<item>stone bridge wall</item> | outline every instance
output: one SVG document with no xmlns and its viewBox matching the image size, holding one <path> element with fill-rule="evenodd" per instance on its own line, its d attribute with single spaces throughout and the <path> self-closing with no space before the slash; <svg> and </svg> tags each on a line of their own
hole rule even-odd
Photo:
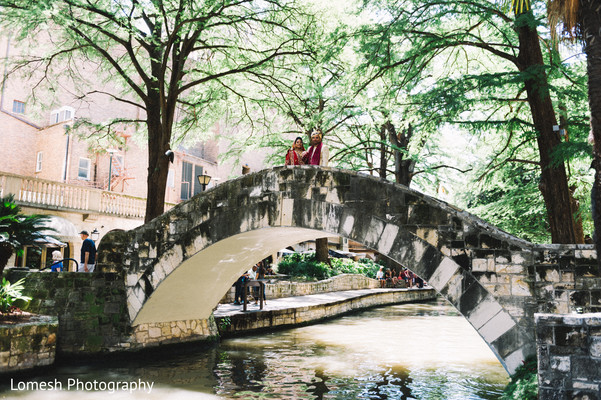
<svg viewBox="0 0 601 400">
<path fill-rule="evenodd" d="M 539 400 L 576 399 L 601 400 L 601 313 L 573 315 L 541 314 L 536 314 L 539 382 Z"/>
<path fill-rule="evenodd" d="M 145 324 L 132 327 L 127 314 L 127 302 L 124 279 L 121 275 L 114 273 L 95 273 L 91 274 L 68 272 L 57 273 L 17 271 L 8 268 L 5 273 L 8 280 L 12 282 L 25 277 L 24 294 L 33 298 L 24 309 L 30 312 L 59 317 L 56 349 L 58 354 L 100 354 L 109 352 L 138 349 L 163 344 L 212 339 L 218 332 L 214 319 L 178 321 L 169 323 Z"/>
<path fill-rule="evenodd" d="M 338 235 L 357 241 L 407 267 L 427 281 L 469 321 L 511 372 L 527 355 L 535 353 L 534 312 L 568 312 L 581 308 L 585 311 L 597 311 L 600 306 L 599 282 L 593 245 L 541 246 L 514 237 L 472 215 L 449 204 L 396 184 L 354 172 L 308 166 L 296 167 L 280 167 L 251 174 L 224 183 L 181 204 L 149 223 L 132 231 L 109 233 L 100 245 L 98 265 L 102 271 L 121 271 L 125 277 L 130 319 L 135 323 L 166 321 L 177 311 L 179 318 L 207 317 L 241 272 L 262 258 L 291 243 L 329 235 Z M 193 300 L 199 307 L 181 310 L 171 306 L 174 295 Z M 206 276 L 220 277 L 212 280 Z"/>
</svg>

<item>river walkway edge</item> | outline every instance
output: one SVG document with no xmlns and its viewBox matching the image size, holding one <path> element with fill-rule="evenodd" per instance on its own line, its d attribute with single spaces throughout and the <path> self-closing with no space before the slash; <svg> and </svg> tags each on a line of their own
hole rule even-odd
<svg viewBox="0 0 601 400">
<path fill-rule="evenodd" d="M 420 289 L 368 289 L 341 291 L 275 299 L 268 300 L 262 311 L 258 305 L 249 304 L 246 312 L 242 311 L 242 305 L 221 304 L 214 310 L 213 314 L 221 337 L 228 337 L 274 329 L 279 329 L 305 325 L 340 316 L 356 311 L 381 306 L 433 300 L 437 298 L 436 290 L 429 288 Z"/>
</svg>

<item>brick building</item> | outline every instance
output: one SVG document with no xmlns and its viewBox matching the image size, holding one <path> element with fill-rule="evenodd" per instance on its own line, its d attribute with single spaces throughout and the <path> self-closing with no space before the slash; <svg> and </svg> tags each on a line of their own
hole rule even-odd
<svg viewBox="0 0 601 400">
<path fill-rule="evenodd" d="M 14 194 L 26 213 L 53 215 L 53 225 L 60 230 L 55 235 L 68 246 L 61 249 L 65 257 L 79 258 L 80 239 L 77 234 L 80 230 L 97 231 L 99 238 L 112 229 L 130 229 L 143 223 L 147 183 L 147 151 L 144 139 L 131 126 L 123 126 L 113 142 L 95 136 L 86 139 L 75 123 L 79 117 L 101 124 L 113 117 L 140 118 L 140 109 L 113 100 L 108 96 L 92 96 L 81 101 L 69 87 L 74 85 L 64 77 L 57 77 L 64 91 L 50 95 L 34 91 L 40 77 L 26 79 L 9 73 L 10 60 L 19 55 L 19 50 L 6 37 L 0 37 L 0 53 L 5 59 L 3 65 L 3 82 L 0 93 L 0 195 Z M 196 177 L 203 174 L 213 177 L 208 188 L 231 175 L 231 171 L 220 169 L 217 161 L 219 146 L 216 141 L 210 140 L 173 149 L 175 156 L 169 170 L 166 195 L 166 207 L 187 199 L 203 190 Z M 9 264 L 35 267 L 50 259 L 48 252 L 28 248 L 25 258 L 12 260 Z M 80 68 L 93 74 L 97 66 L 84 64 Z M 101 90 L 110 91 L 110 83 L 99 83 Z M 56 244 L 48 244 L 50 251 Z M 42 102 L 40 96 L 48 96 Z"/>
</svg>

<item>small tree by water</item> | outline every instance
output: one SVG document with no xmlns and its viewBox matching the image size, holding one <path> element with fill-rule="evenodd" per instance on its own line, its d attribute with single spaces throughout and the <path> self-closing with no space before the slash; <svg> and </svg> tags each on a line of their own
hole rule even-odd
<svg viewBox="0 0 601 400">
<path fill-rule="evenodd" d="M 44 232 L 52 231 L 54 229 L 44 226 L 51 216 L 43 215 L 25 215 L 21 213 L 21 207 L 15 203 L 13 194 L 0 198 L 0 278 L 10 258 L 16 251 L 19 256 L 23 251 L 23 247 L 27 245 L 36 245 L 36 241 L 47 236 Z"/>
</svg>

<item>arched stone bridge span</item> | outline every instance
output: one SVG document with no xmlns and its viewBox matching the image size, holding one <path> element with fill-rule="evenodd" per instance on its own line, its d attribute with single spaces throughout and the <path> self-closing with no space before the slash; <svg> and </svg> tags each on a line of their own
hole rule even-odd
<svg viewBox="0 0 601 400">
<path fill-rule="evenodd" d="M 526 356 L 535 353 L 533 313 L 538 311 L 566 312 L 579 301 L 587 307 L 594 303 L 589 292 L 574 301 L 576 277 L 594 272 L 595 256 L 591 246 L 539 246 L 516 238 L 455 207 L 403 186 L 365 175 L 336 169 L 304 166 L 269 169 L 226 182 L 183 203 L 148 224 L 128 232 L 112 232 L 104 238 L 99 250 L 100 269 L 123 271 L 128 294 L 128 308 L 132 326 L 209 318 L 218 301 L 241 273 L 260 260 L 288 245 L 328 235 L 339 235 L 361 243 L 410 269 L 423 278 L 457 309 L 478 332 L 509 371 L 513 371 Z M 560 285 L 571 278 L 572 284 Z"/>
</svg>

